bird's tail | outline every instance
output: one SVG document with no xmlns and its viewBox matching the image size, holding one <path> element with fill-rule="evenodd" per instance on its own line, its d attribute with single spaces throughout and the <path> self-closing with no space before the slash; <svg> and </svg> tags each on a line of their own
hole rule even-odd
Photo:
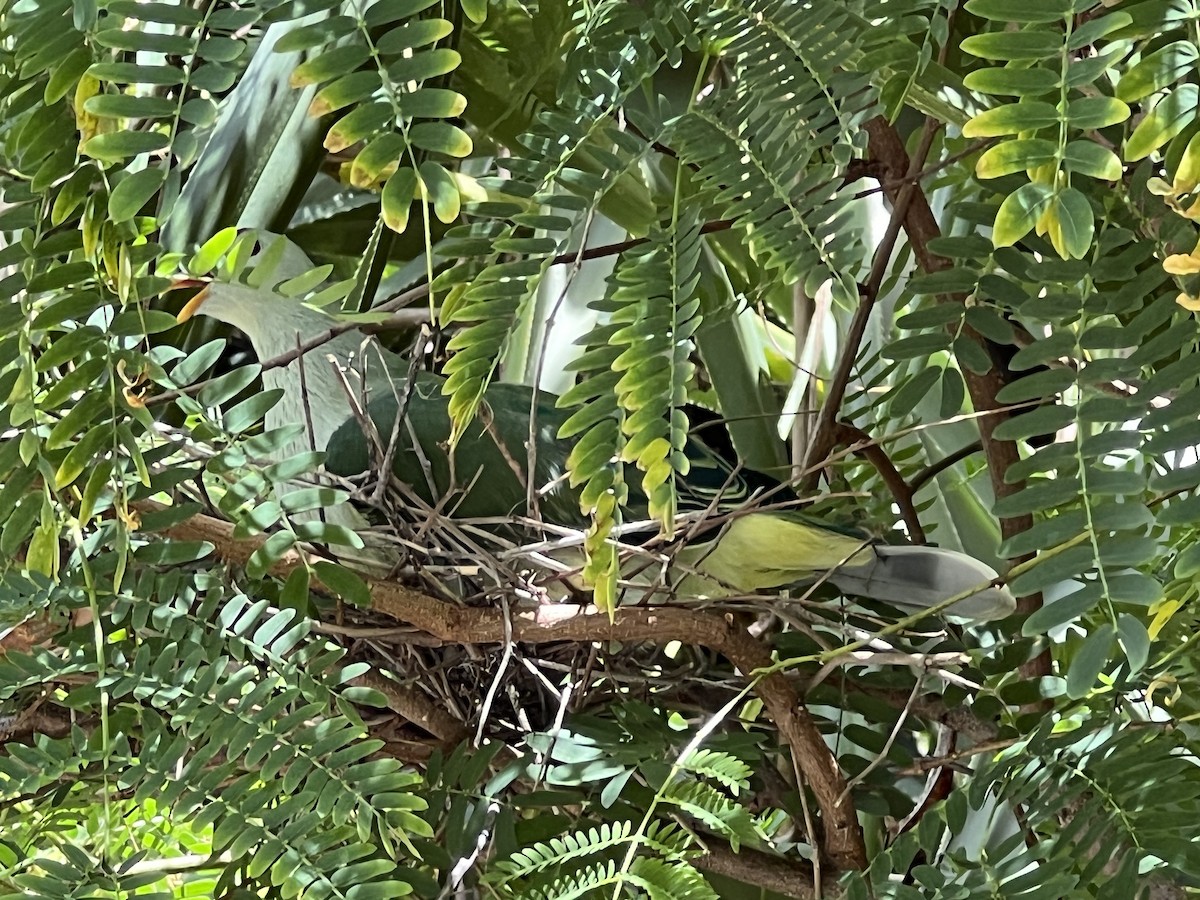
<svg viewBox="0 0 1200 900">
<path fill-rule="evenodd" d="M 869 561 L 853 567 L 844 567 L 831 574 L 830 581 L 846 593 L 877 600 L 904 608 L 925 609 L 938 605 L 955 596 L 979 589 L 945 610 L 945 614 L 958 618 L 980 621 L 1004 618 L 1015 610 L 1015 598 L 1006 586 L 989 585 L 999 575 L 986 564 L 963 553 L 938 547 L 878 545 Z"/>
</svg>

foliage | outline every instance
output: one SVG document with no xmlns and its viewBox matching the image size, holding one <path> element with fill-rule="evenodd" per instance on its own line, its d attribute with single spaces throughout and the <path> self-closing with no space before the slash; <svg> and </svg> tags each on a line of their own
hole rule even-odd
<svg viewBox="0 0 1200 900">
<path fill-rule="evenodd" d="M 16 0 L 0 8 L 0 555 L 0 896 L 435 897 L 461 885 L 510 897 L 744 895 L 749 889 L 905 898 L 1181 896 L 1199 886 L 1196 644 L 1200 514 L 1200 243 L 1197 10 L 1183 0 L 656 0 L 596 3 L 495 0 Z M 322 453 L 303 451 L 304 422 L 260 427 L 280 400 L 239 335 L 210 322 L 178 327 L 179 287 L 214 282 L 254 303 L 298 297 L 345 325 L 388 322 L 375 307 L 428 306 L 438 328 L 386 332 L 383 341 L 444 374 L 455 441 L 488 415 L 485 389 L 516 371 L 532 382 L 558 349 L 575 385 L 561 396 L 566 472 L 590 525 L 583 534 L 515 512 L 504 536 L 402 497 L 319 476 Z M 617 627 L 619 589 L 698 534 L 719 535 L 734 507 L 681 507 L 688 435 L 698 433 L 733 460 L 795 483 L 816 510 L 891 540 L 924 538 L 996 563 L 1024 605 L 1020 616 L 986 626 L 907 621 L 822 587 L 700 609 L 664 602 L 694 626 L 682 638 L 614 641 L 602 627 L 576 640 L 512 642 L 521 602 L 560 600 L 533 571 L 573 541 L 587 551 L 572 591 L 591 591 Z M 365 543 L 346 518 L 352 493 L 388 513 L 405 583 L 463 628 L 470 612 L 501 610 L 506 631 L 492 643 L 396 625 L 351 561 Z M 834 808 L 804 764 L 840 778 L 865 868 L 833 854 Z M 447 738 L 368 678 L 377 669 L 455 722 Z M 729 634 L 785 661 L 775 682 L 733 660 Z M 653 522 L 627 522 L 638 499 Z M 201 512 L 233 523 L 216 533 Z"/>
</svg>

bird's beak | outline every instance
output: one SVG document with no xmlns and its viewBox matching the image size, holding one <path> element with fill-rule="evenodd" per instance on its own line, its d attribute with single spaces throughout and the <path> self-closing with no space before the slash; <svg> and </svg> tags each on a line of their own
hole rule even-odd
<svg viewBox="0 0 1200 900">
<path fill-rule="evenodd" d="M 208 297 L 210 285 L 205 284 L 200 291 L 189 300 L 185 304 L 177 315 L 177 322 L 182 323 L 186 322 L 192 318 L 199 310 Z"/>
</svg>

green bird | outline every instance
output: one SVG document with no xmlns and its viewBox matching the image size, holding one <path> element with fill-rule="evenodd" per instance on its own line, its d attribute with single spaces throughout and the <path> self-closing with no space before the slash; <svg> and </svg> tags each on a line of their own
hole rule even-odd
<svg viewBox="0 0 1200 900">
<path fill-rule="evenodd" d="M 579 528 L 587 523 L 565 473 L 571 442 L 558 439 L 558 430 L 569 414 L 557 407 L 554 395 L 516 384 L 493 383 L 486 391 L 479 415 L 450 452 L 451 424 L 441 376 L 420 370 L 409 385 L 409 364 L 353 330 L 340 335 L 286 365 L 263 371 L 264 388 L 280 390 L 280 399 L 264 418 L 268 430 L 300 422 L 304 428 L 276 452 L 281 459 L 309 449 L 326 450 L 325 468 L 334 475 L 352 477 L 370 470 L 377 455 L 350 407 L 347 389 L 359 399 L 384 443 L 395 437 L 391 473 L 430 504 L 455 491 L 450 509 L 455 517 L 502 517 L 527 513 L 531 415 L 536 420 L 533 486 L 544 521 Z M 991 567 L 963 553 L 937 547 L 879 544 L 857 530 L 841 528 L 795 510 L 779 509 L 734 514 L 723 527 L 698 536 L 675 556 L 677 572 L 668 573 L 668 588 L 677 597 L 725 597 L 798 586 L 824 577 L 845 593 L 920 611 L 975 590 L 947 611 L 957 619 L 986 620 L 1004 617 L 1015 609 L 1015 600 L 1006 587 L 989 584 L 998 577 Z M 213 283 L 190 300 L 179 315 L 181 322 L 200 312 L 241 329 L 263 361 L 295 350 L 298 345 L 329 331 L 335 321 L 299 300 L 244 286 Z M 729 511 L 769 480 L 751 473 L 738 473 L 702 442 L 692 437 L 685 448 L 692 465 L 688 476 L 676 480 L 681 510 L 708 510 L 719 491 L 718 510 Z M 326 518 L 362 530 L 367 520 L 347 503 Z M 352 563 L 379 568 L 381 551 L 369 548 L 358 557 L 341 553 Z M 645 497 L 631 484 L 629 515 L 645 518 Z M 292 267 L 304 272 L 308 262 L 297 259 Z"/>
</svg>

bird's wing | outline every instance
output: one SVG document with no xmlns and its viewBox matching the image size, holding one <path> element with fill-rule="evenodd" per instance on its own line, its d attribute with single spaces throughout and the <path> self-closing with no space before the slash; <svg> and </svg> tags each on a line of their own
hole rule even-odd
<svg viewBox="0 0 1200 900">
<path fill-rule="evenodd" d="M 963 553 L 939 547 L 910 545 L 881 545 L 874 548 L 871 559 L 864 565 L 839 569 L 832 574 L 830 580 L 846 593 L 876 599 L 902 608 L 927 609 L 960 595 L 970 594 L 946 610 L 947 614 L 956 618 L 983 621 L 1003 618 L 1015 612 L 1016 600 L 1009 588 L 990 584 L 999 576 L 986 564 Z"/>
<path fill-rule="evenodd" d="M 576 497 L 571 496 L 562 477 L 569 448 L 557 439 L 557 431 L 567 416 L 555 407 L 553 396 L 520 385 L 494 384 L 487 389 L 480 412 L 451 452 L 449 445 L 451 425 L 442 377 L 421 371 L 409 392 L 401 381 L 394 391 L 377 391 L 367 408 L 373 427 L 386 448 L 395 430 L 395 449 L 392 462 L 393 475 L 414 489 L 427 502 L 434 503 L 453 491 L 457 493 L 451 510 L 458 517 L 503 517 L 527 511 L 531 411 L 536 417 L 533 490 L 539 494 L 542 511 L 547 520 L 566 525 L 583 524 Z M 372 449 L 358 421 L 351 417 L 336 429 L 327 447 L 326 468 L 334 474 L 350 477 L 366 472 L 372 464 Z M 405 404 L 405 418 L 396 426 L 400 404 Z"/>
</svg>

